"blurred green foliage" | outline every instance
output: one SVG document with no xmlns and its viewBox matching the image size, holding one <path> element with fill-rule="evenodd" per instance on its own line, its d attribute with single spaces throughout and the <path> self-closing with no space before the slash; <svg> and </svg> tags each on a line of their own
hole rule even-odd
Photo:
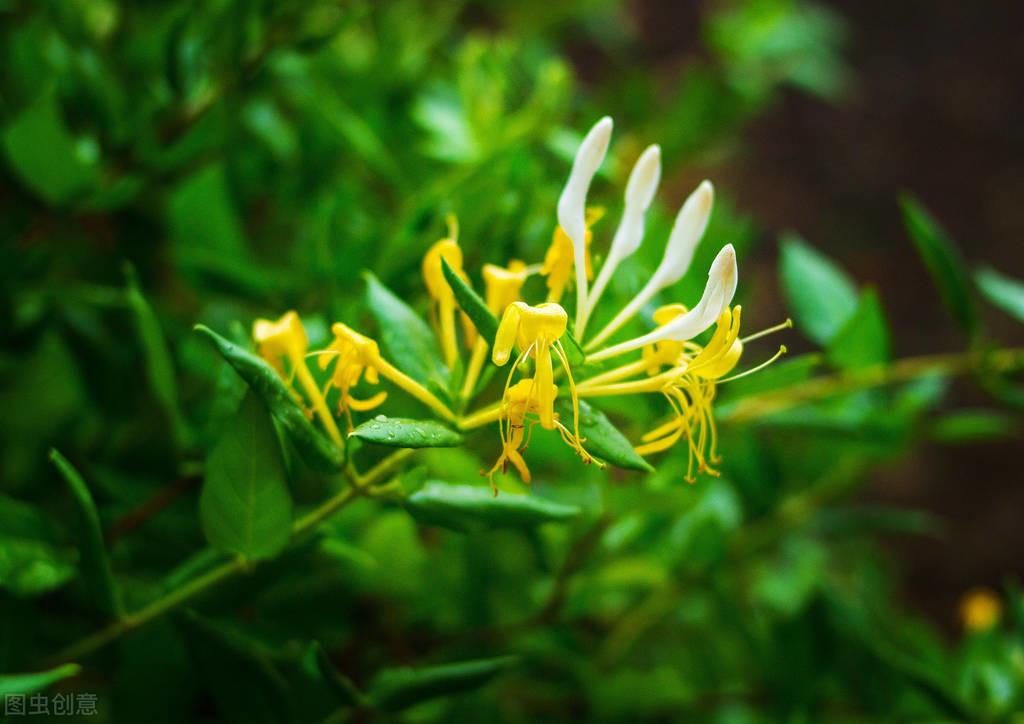
<svg viewBox="0 0 1024 724">
<path fill-rule="evenodd" d="M 460 436 L 434 422 L 377 422 L 337 451 L 301 413 L 271 371 L 246 351 L 251 320 L 299 309 L 314 348 L 324 346 L 337 319 L 374 333 L 405 372 L 441 390 L 447 382 L 425 323 L 419 259 L 456 211 L 472 281 L 481 263 L 542 259 L 554 225 L 554 205 L 583 127 L 608 112 L 621 130 L 594 190 L 615 215 L 625 175 L 643 144 L 660 142 L 669 170 L 734 152 L 741 127 L 789 86 L 835 101 L 849 82 L 841 57 L 842 22 L 823 7 L 796 0 L 742 0 L 705 7 L 694 57 L 667 79 L 629 62 L 638 39 L 627 7 L 600 0 L 448 2 L 6 0 L 0 3 L 0 236 L 2 459 L 0 481 L 0 696 L 42 690 L 96 693 L 103 721 L 339 721 L 376 715 L 421 721 L 674 720 L 719 722 L 1003 719 L 1024 707 L 1024 601 L 1015 586 L 1003 593 L 1001 620 L 950 641 L 900 607 L 894 568 L 877 543 L 878 534 L 941 535 L 941 524 L 917 512 L 864 506 L 854 496 L 868 474 L 924 439 L 960 443 L 1020 434 L 1021 391 L 1007 374 L 1022 358 L 985 335 L 978 297 L 1022 320 L 1024 285 L 992 269 L 970 274 L 942 228 L 909 196 L 902 201 L 909 232 L 953 317 L 971 337 L 969 352 L 896 362 L 882 291 L 861 284 L 795 234 L 781 241 L 778 279 L 798 332 L 820 347 L 722 389 L 723 477 L 684 485 L 685 449 L 661 457 L 649 475 L 618 429 L 633 439 L 660 414 L 652 402 L 611 398 L 588 413 L 605 458 L 633 471 L 589 469 L 545 435 L 530 446 L 537 475 L 528 495 L 491 496 L 479 474 L 498 449 L 492 430 Z M 736 211 L 725 190 L 690 274 L 660 300 L 695 300 L 712 256 L 730 241 L 744 260 L 758 238 L 756 223 Z M 617 273 L 608 297 L 627 300 L 657 264 L 678 198 L 650 217 L 646 244 Z M 949 377 L 966 371 L 992 394 L 987 408 L 949 412 L 942 404 Z M 596 86 L 577 82 L 569 53 L 607 69 Z M 358 463 L 368 500 L 359 500 L 336 471 Z M 396 397 L 397 414 L 423 419 L 423 409 Z M 598 227 L 597 255 L 611 230 Z M 197 322 L 221 335 L 192 333 Z"/>
</svg>

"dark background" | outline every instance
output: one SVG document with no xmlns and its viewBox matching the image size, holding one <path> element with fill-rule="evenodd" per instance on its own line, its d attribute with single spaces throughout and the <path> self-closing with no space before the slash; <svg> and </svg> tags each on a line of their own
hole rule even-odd
<svg viewBox="0 0 1024 724">
<path fill-rule="evenodd" d="M 705 175 L 735 198 L 737 206 L 758 220 L 771 241 L 782 230 L 794 229 L 823 248 L 862 282 L 878 286 L 892 325 L 896 356 L 933 353 L 964 344 L 935 298 L 932 284 L 904 233 L 896 197 L 909 189 L 937 214 L 973 265 L 989 263 L 1018 278 L 1024 275 L 1024 137 L 1020 125 L 1024 107 L 1020 76 L 1024 66 L 1024 4 L 995 2 L 905 2 L 852 0 L 824 3 L 844 20 L 846 35 L 844 58 L 852 73 L 850 89 L 834 103 L 786 88 L 772 107 L 751 120 L 741 135 L 742 150 L 711 166 L 685 169 L 677 183 L 686 188 Z M 1014 463 L 1020 440 L 951 448 L 931 444 L 875 475 L 867 495 L 876 500 L 931 511 L 945 522 L 941 537 L 889 541 L 905 573 L 908 601 L 949 631 L 956 627 L 955 606 L 965 589 L 981 584 L 998 588 L 1006 575 L 1024 576 L 1024 529 L 1018 524 L 1024 501 L 1019 464 Z M 668 77 L 694 56 L 703 4 L 665 0 L 638 0 L 629 7 L 644 45 L 612 58 L 587 45 L 572 53 L 582 78 L 595 82 L 625 63 L 638 63 Z M 1004 315 L 992 314 L 985 321 L 1007 339 L 1021 341 L 1020 328 Z M 949 404 L 971 405 L 982 400 L 966 383 L 957 386 Z M 773 242 L 759 245 L 760 268 L 771 269 L 777 252 Z M 777 293 L 758 297 L 780 305 Z"/>
</svg>

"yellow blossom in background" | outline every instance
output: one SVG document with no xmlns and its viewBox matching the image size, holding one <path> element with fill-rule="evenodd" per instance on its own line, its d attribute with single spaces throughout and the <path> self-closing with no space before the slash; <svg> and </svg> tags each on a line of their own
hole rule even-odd
<svg viewBox="0 0 1024 724">
<path fill-rule="evenodd" d="M 541 274 L 545 276 L 548 289 L 547 301 L 556 303 L 561 301 L 568 283 L 572 279 L 575 255 L 573 242 L 561 226 L 557 226 L 554 232 L 541 269 Z M 584 236 L 585 279 L 589 280 L 593 278 L 593 272 L 590 248 L 593 234 L 589 228 L 603 217 L 604 208 L 592 207 L 586 210 L 586 230 Z"/>
<path fill-rule="evenodd" d="M 997 594 L 989 588 L 977 588 L 969 591 L 961 598 L 959 609 L 961 621 L 966 631 L 979 631 L 988 629 L 994 626 L 999 622 L 1002 612 L 1002 603 Z"/>
</svg>

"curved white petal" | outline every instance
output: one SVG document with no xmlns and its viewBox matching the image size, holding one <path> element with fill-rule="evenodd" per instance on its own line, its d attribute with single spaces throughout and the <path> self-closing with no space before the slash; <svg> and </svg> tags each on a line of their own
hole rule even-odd
<svg viewBox="0 0 1024 724">
<path fill-rule="evenodd" d="M 738 271 L 734 246 L 728 244 L 718 253 L 709 270 L 708 280 L 700 301 L 693 309 L 646 334 L 600 351 L 589 356 L 590 361 L 600 361 L 665 340 L 685 341 L 693 338 L 710 327 L 733 300 L 738 285 Z"/>
</svg>

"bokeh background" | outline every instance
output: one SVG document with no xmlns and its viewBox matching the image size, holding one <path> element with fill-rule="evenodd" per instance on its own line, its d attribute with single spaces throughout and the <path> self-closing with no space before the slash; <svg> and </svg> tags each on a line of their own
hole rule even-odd
<svg viewBox="0 0 1024 724">
<path fill-rule="evenodd" d="M 32 671 L 60 662 L 51 655 L 105 623 L 92 604 L 73 502 L 46 452 L 57 447 L 81 471 L 90 488 L 114 570 L 131 611 L 180 584 L 209 563 L 196 512 L 206 456 L 240 397 L 238 379 L 191 329 L 199 321 L 244 344 L 251 320 L 298 308 L 316 347 L 337 318 L 373 330 L 360 272 L 368 268 L 419 311 L 425 310 L 419 258 L 443 232 L 445 213 L 458 213 L 468 269 L 514 256 L 539 261 L 550 241 L 556 200 L 581 133 L 603 114 L 614 116 L 617 134 L 594 195 L 614 213 L 631 162 L 647 143 L 661 143 L 665 172 L 644 250 L 624 267 L 608 297 L 624 301 L 655 265 L 677 204 L 705 177 L 716 183 L 716 212 L 692 273 L 666 296 L 691 300 L 713 253 L 726 241 L 738 247 L 745 323 L 760 329 L 793 315 L 798 327 L 784 338 L 793 360 L 809 360 L 829 343 L 806 331 L 779 256 L 799 237 L 880 299 L 887 333 L 877 361 L 1021 346 L 1020 301 L 991 305 L 971 281 L 982 266 L 1024 279 L 1024 148 L 1020 3 L 600 0 L 447 2 L 0 0 L 0 523 L 0 673 Z M 536 495 L 582 506 L 589 518 L 568 530 L 458 534 L 412 523 L 399 506 L 372 503 L 338 518 L 315 552 L 304 548 L 81 661 L 86 669 L 57 690 L 97 691 L 106 720 L 311 720 L 302 705 L 323 702 L 295 660 L 316 639 L 340 672 L 365 688 L 381 670 L 513 652 L 532 663 L 484 691 L 410 710 L 415 720 L 559 719 L 748 721 L 1017 716 L 1024 700 L 1024 616 L 1016 583 L 1023 573 L 1020 383 L 973 368 L 971 374 L 808 405 L 787 418 L 725 428 L 732 447 L 724 478 L 686 486 L 675 476 L 686 456 L 665 457 L 654 476 L 576 470 L 572 458 L 539 442 Z M 915 198 L 945 229 L 979 325 L 957 325 L 908 231 L 900 199 Z M 471 483 L 496 452 L 494 437 L 479 436 L 463 450 L 430 452 L 404 483 L 449 473 Z M 804 528 L 786 528 L 787 500 L 811 501 L 833 458 L 856 469 Z M 979 586 L 1000 602 L 997 628 L 965 629 L 961 604 Z M 609 403 L 608 414 L 630 434 L 649 428 L 656 407 Z M 297 506 L 316 504 L 327 485 L 300 468 L 290 483 Z M 558 563 L 590 536 L 589 558 L 565 567 L 580 580 L 560 580 Z M 283 706 L 231 692 L 279 691 Z M 628 617 L 655 607 L 656 623 Z M 822 375 L 840 367 L 828 349 Z M 611 666 L 605 638 L 621 649 Z M 759 389 L 737 387 L 734 403 Z M 607 220 L 594 249 L 611 238 Z"/>
</svg>

